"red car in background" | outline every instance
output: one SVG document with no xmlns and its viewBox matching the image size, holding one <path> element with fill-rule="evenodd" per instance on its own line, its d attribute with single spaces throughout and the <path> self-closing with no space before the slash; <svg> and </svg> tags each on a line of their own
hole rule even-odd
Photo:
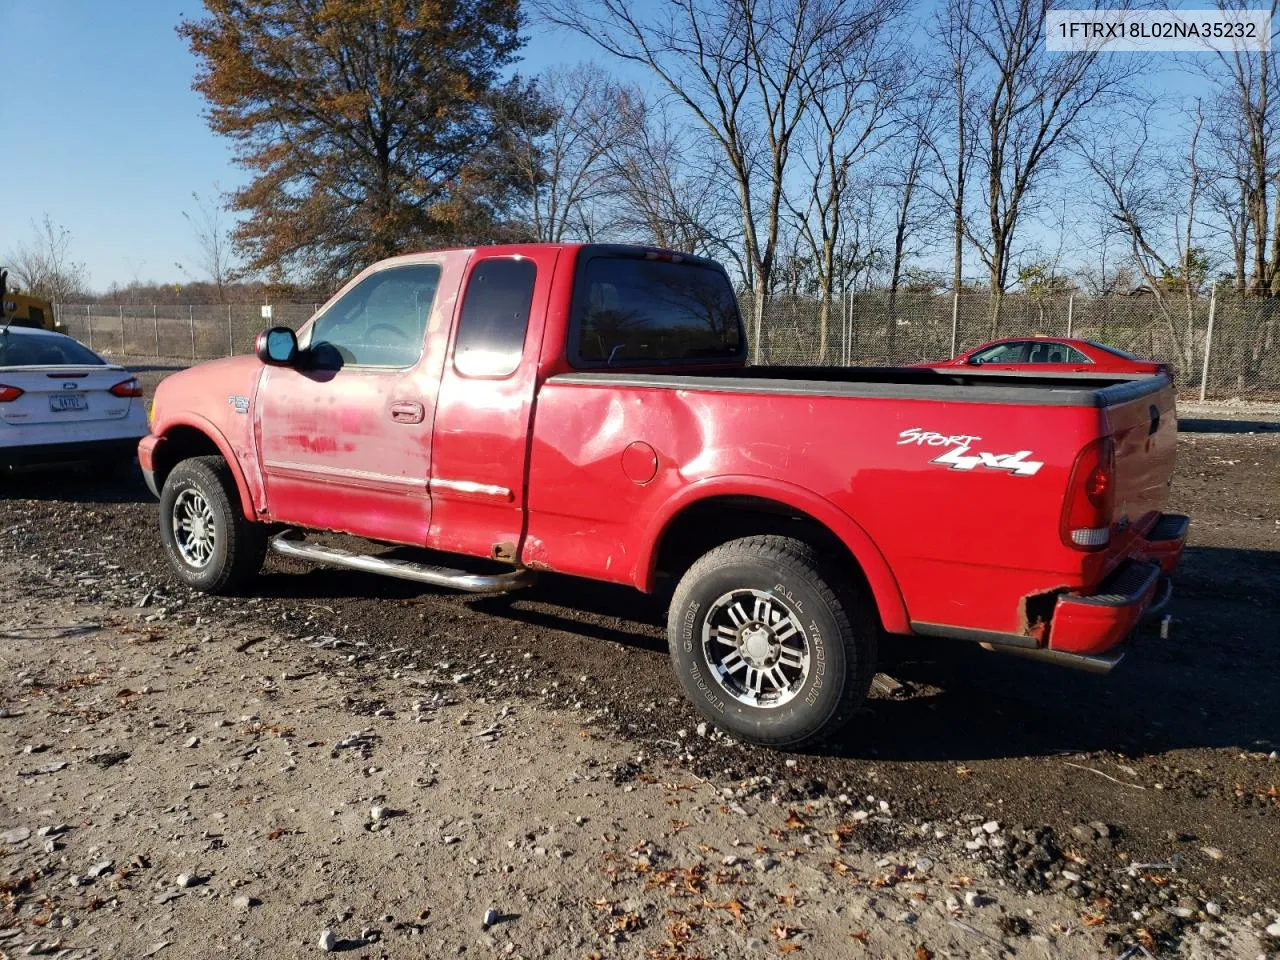
<svg viewBox="0 0 1280 960">
<path fill-rule="evenodd" d="M 1035 336 L 997 340 L 983 344 L 952 359 L 925 365 L 933 367 L 978 366 L 994 370 L 1055 373 L 1068 372 L 1084 372 L 1174 375 L 1170 364 L 1143 359 L 1115 347 L 1080 339 Z"/>
</svg>

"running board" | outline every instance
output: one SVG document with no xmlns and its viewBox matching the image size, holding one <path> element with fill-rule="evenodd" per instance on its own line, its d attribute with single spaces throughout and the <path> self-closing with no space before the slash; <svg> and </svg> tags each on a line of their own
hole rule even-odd
<svg viewBox="0 0 1280 960">
<path fill-rule="evenodd" d="M 270 545 L 274 551 L 288 557 L 381 575 L 478 594 L 500 594 L 531 585 L 536 578 L 536 574 L 526 568 L 500 574 L 474 574 L 449 568 L 360 554 L 308 542 L 295 531 L 286 531 L 270 539 Z"/>
<path fill-rule="evenodd" d="M 1033 648 L 998 645 L 984 642 L 980 645 L 987 650 L 1080 670 L 1096 674 L 1107 674 L 1124 658 L 1124 652 L 1095 655 L 1086 655 L 1074 654 L 1043 648 Z"/>
</svg>

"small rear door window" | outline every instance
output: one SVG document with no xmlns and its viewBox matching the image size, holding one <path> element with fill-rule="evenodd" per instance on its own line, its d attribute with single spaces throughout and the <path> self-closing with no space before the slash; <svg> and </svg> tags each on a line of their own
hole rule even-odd
<svg viewBox="0 0 1280 960">
<path fill-rule="evenodd" d="M 471 271 L 459 317 L 454 356 L 455 367 L 462 375 L 472 377 L 503 377 L 514 373 L 520 363 L 530 316 L 536 272 L 536 265 L 529 259 L 500 257 L 481 260 Z"/>
<path fill-rule="evenodd" d="M 737 360 L 744 355 L 745 344 L 737 302 L 730 282 L 724 272 L 693 262 L 676 262 L 635 257 L 601 255 L 589 257 L 581 272 L 574 300 L 571 360 L 579 367 L 634 365 L 688 361 Z"/>
</svg>

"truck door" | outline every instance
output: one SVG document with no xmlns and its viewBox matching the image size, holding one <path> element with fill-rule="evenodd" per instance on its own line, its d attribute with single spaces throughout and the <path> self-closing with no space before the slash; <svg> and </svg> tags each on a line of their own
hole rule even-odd
<svg viewBox="0 0 1280 960">
<path fill-rule="evenodd" d="M 525 475 L 543 324 L 558 252 L 555 248 L 530 248 L 530 256 L 476 253 L 464 279 L 455 330 L 443 370 L 434 429 L 430 489 L 434 506 L 428 545 L 446 551 L 513 561 L 524 529 L 526 493 Z"/>
<path fill-rule="evenodd" d="M 428 487 L 436 390 L 460 267 L 443 259 L 393 263 L 368 273 L 324 309 L 302 334 L 303 353 L 297 367 L 266 367 L 255 399 L 255 425 L 269 513 L 275 521 L 312 528 L 337 530 L 388 541 L 420 545 L 425 543 L 432 512 Z"/>
</svg>

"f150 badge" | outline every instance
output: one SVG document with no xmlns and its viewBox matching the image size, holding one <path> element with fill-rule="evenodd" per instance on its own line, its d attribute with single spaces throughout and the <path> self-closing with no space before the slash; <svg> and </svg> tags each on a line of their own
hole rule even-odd
<svg viewBox="0 0 1280 960">
<path fill-rule="evenodd" d="M 978 468 L 1008 471 L 1013 476 L 1034 476 L 1042 466 L 1044 462 L 1026 459 L 1034 455 L 1031 450 L 1020 450 L 1012 453 L 1000 454 L 985 452 L 970 452 L 972 445 L 981 440 L 980 436 L 957 434 L 948 435 L 913 427 L 899 433 L 898 445 L 914 444 L 918 446 L 942 446 L 948 448 L 929 463 L 945 466 L 953 470 L 971 471 Z"/>
</svg>

